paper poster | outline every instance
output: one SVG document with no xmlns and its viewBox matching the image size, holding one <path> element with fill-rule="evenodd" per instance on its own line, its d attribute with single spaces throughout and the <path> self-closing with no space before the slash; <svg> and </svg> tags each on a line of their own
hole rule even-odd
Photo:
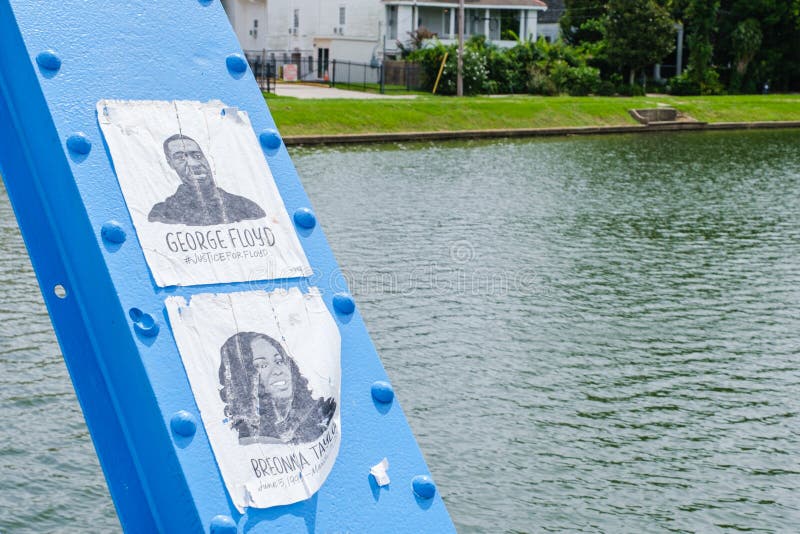
<svg viewBox="0 0 800 534">
<path fill-rule="evenodd" d="M 219 101 L 205 103 L 190 101 L 125 101 L 101 100 L 97 105 L 98 117 L 128 209 L 147 262 L 158 286 L 222 283 L 309 276 L 311 270 L 246 113 L 227 107 Z"/>
<path fill-rule="evenodd" d="M 283 80 L 286 81 L 293 81 L 291 82 L 297 81 L 297 65 L 293 64 L 287 64 L 283 66 Z"/>
<path fill-rule="evenodd" d="M 336 325 L 315 287 L 307 295 L 295 288 L 269 293 L 262 291 L 225 294 L 201 294 L 192 297 L 190 303 L 180 296 L 168 297 L 166 306 L 177 344 L 205 428 L 227 489 L 240 513 L 246 507 L 263 508 L 294 503 L 309 498 L 319 489 L 333 466 L 340 444 L 340 336 Z"/>
</svg>

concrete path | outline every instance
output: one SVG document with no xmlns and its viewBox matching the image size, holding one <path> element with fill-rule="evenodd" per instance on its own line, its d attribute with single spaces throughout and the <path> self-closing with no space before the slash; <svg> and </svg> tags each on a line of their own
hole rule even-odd
<svg viewBox="0 0 800 534">
<path fill-rule="evenodd" d="M 285 96 L 303 99 L 411 99 L 416 98 L 416 95 L 384 95 L 359 91 L 346 90 L 318 85 L 311 85 L 288 83 L 277 83 L 275 90 L 276 94 L 280 96 Z"/>
</svg>

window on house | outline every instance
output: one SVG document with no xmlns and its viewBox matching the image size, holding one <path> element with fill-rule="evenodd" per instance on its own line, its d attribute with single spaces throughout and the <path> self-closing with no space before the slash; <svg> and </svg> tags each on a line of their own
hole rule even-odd
<svg viewBox="0 0 800 534">
<path fill-rule="evenodd" d="M 397 6 L 387 6 L 387 27 L 388 38 L 393 40 L 397 38 Z"/>
<path fill-rule="evenodd" d="M 343 27 L 346 23 L 346 9 L 344 6 L 340 6 L 342 7 L 339 7 L 339 25 Z"/>
<path fill-rule="evenodd" d="M 299 27 L 299 9 L 294 9 L 293 14 L 293 27 L 296 31 Z"/>
</svg>

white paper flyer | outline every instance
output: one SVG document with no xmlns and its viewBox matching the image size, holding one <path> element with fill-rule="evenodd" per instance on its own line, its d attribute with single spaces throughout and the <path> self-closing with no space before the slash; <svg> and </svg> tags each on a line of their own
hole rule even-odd
<svg viewBox="0 0 800 534">
<path fill-rule="evenodd" d="M 161 286 L 210 284 L 308 276 L 311 270 L 247 115 L 218 101 L 204 103 L 192 101 L 127 101 L 101 100 L 97 105 L 98 119 L 109 149 L 118 180 L 146 259 L 157 285 Z"/>
<path fill-rule="evenodd" d="M 333 465 L 340 446 L 340 334 L 316 287 L 304 294 L 297 288 L 286 290 L 194 295 L 189 303 L 181 296 L 168 297 L 166 307 L 176 342 L 205 428 L 227 489 L 240 512 L 246 507 L 263 508 L 294 503 L 309 498 L 321 487 Z"/>
</svg>

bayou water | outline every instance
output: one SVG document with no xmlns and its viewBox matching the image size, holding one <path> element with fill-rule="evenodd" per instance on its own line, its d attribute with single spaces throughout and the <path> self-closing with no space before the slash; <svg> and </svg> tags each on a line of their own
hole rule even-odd
<svg viewBox="0 0 800 534">
<path fill-rule="evenodd" d="M 603 531 L 607 532 L 796 531 L 800 516 L 800 131 L 710 133 L 307 149 L 293 150 L 296 165 L 355 297 L 441 493 L 460 532 Z M 119 525 L 4 191 L 0 200 L 0 450 L 0 532 L 109 532 Z"/>
</svg>

